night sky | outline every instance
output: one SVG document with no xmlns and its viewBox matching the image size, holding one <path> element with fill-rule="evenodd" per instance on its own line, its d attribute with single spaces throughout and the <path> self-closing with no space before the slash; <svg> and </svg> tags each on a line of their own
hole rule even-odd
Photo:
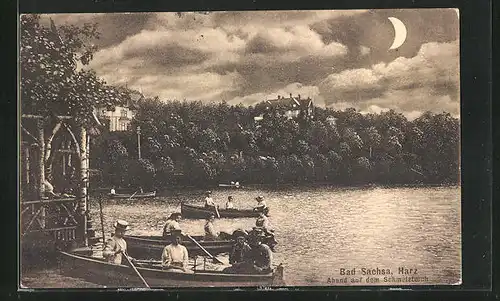
<svg viewBox="0 0 500 301">
<path fill-rule="evenodd" d="M 272 11 L 262 12 L 238 12 L 184 13 L 180 16 L 174 13 L 90 14 L 69 14 L 47 15 L 53 19 L 56 25 L 96 22 L 102 37 L 93 43 L 100 47 L 89 67 L 110 84 L 125 85 L 143 92 L 146 96 L 158 96 L 164 100 L 200 100 L 206 102 L 226 101 L 231 104 L 241 103 L 249 105 L 290 93 L 312 98 L 317 106 L 327 106 L 339 109 L 353 107 L 363 112 L 377 113 L 389 109 L 404 113 L 410 120 L 418 117 L 423 111 L 448 112 L 457 118 L 459 114 L 459 26 L 458 13 L 453 9 L 413 9 L 405 10 Z M 398 49 L 388 50 L 395 37 L 395 29 L 387 17 L 396 17 L 404 23 L 408 34 L 405 41 Z"/>
</svg>

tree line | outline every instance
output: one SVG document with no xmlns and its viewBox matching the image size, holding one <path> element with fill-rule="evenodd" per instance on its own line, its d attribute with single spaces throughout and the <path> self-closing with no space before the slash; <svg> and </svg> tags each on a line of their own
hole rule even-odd
<svg viewBox="0 0 500 301">
<path fill-rule="evenodd" d="M 457 184 L 459 180 L 459 120 L 448 113 L 435 114 L 427 112 L 411 122 L 403 115 L 392 110 L 378 114 L 362 114 L 353 108 L 342 111 L 315 107 L 313 118 L 306 118 L 304 114 L 294 119 L 285 118 L 280 109 L 235 105 L 196 102 L 162 101 L 157 97 L 141 100 L 130 131 L 107 133 L 94 140 L 91 162 L 102 169 L 101 184 L 119 186 L 166 187 L 180 185 L 205 187 L 235 181 L 245 184 L 289 184 L 326 183 L 336 185 L 390 184 Z M 141 160 L 138 159 L 137 136 L 135 129 L 138 125 L 141 129 Z M 263 116 L 263 120 L 255 121 L 254 116 Z"/>
</svg>

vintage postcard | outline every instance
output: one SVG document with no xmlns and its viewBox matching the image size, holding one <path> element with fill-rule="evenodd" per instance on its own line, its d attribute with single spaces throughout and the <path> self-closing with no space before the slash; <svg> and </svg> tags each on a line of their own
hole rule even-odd
<svg viewBox="0 0 500 301">
<path fill-rule="evenodd" d="M 462 284 L 460 154 L 460 95 L 459 10 L 451 8 L 433 9 L 174 12 L 156 13 L 26 14 L 20 16 L 19 148 L 20 192 L 20 288 L 92 288 L 269 287 L 456 285 Z"/>
</svg>

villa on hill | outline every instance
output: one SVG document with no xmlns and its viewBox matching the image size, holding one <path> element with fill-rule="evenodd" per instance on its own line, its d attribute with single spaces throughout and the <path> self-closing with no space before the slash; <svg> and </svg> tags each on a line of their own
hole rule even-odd
<svg viewBox="0 0 500 301">
<path fill-rule="evenodd" d="M 301 98 L 301 95 L 299 94 L 295 97 L 290 93 L 289 97 L 283 97 L 280 95 L 275 99 L 270 99 L 256 105 L 256 110 L 263 112 L 263 114 L 254 118 L 257 121 L 263 119 L 264 113 L 272 110 L 276 111 L 283 116 L 285 116 L 289 119 L 303 118 L 308 119 L 312 118 L 314 113 L 314 108 L 312 99 L 310 97 L 306 98 Z"/>
</svg>

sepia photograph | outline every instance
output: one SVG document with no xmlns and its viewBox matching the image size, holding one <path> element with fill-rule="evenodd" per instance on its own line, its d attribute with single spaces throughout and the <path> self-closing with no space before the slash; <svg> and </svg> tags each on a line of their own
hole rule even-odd
<svg viewBox="0 0 500 301">
<path fill-rule="evenodd" d="M 413 9 L 230 11 L 23 14 L 19 16 L 19 73 L 18 126 L 20 289 L 49 288 L 156 288 L 163 289 L 211 287 L 232 288 L 332 287 L 462 285 L 460 117 L 460 13 L 456 8 Z"/>
</svg>

